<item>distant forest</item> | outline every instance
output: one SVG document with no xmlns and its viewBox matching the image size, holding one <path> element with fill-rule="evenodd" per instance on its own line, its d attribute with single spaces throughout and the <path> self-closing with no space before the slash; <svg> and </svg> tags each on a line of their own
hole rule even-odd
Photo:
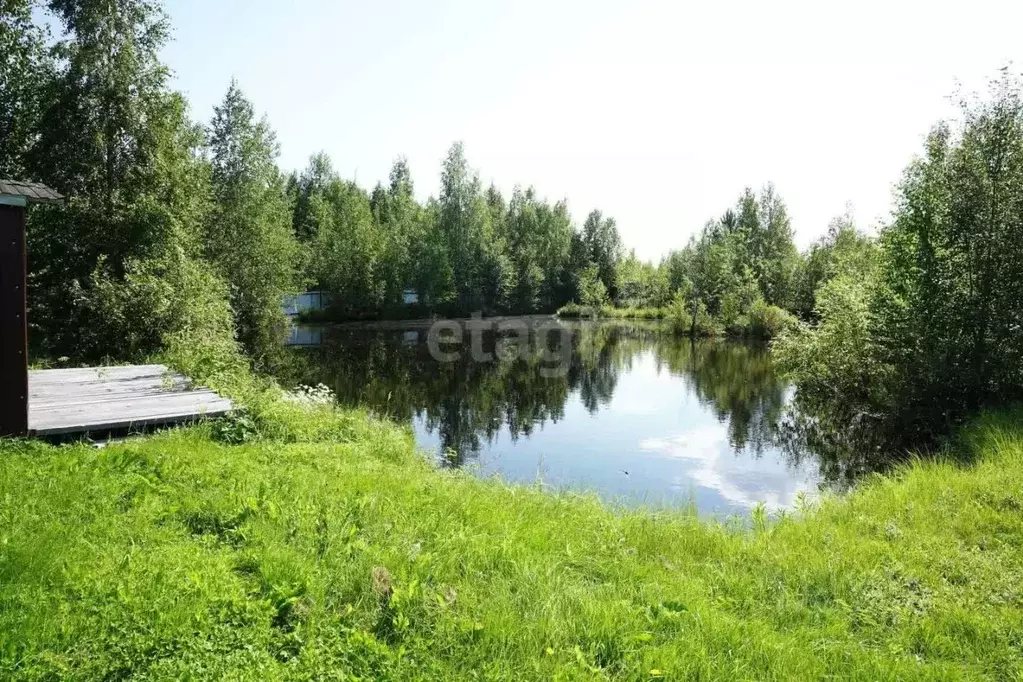
<svg viewBox="0 0 1023 682">
<path fill-rule="evenodd" d="M 9 56 L 0 66 L 0 177 L 44 182 L 69 197 L 65 207 L 34 211 L 30 224 L 31 334 L 35 350 L 50 356 L 132 358 L 157 352 L 182 330 L 208 326 L 213 337 L 228 328 L 256 362 L 273 357 L 287 328 L 279 307 L 283 295 L 312 287 L 331 293 L 333 319 L 442 315 L 552 312 L 569 302 L 626 307 L 665 306 L 680 295 L 696 301 L 712 316 L 738 316 L 756 300 L 808 314 L 816 277 L 794 246 L 785 204 L 770 185 L 758 195 L 749 190 L 687 245 L 656 264 L 642 262 L 626 251 L 617 223 L 596 208 L 577 224 L 565 201 L 551 202 L 525 187 L 506 197 L 494 186 L 484 187 L 456 142 L 440 167 L 440 196 L 417 202 L 408 165 L 398 157 L 387 181 L 368 190 L 338 176 L 326 154 L 315 154 L 303 171 L 287 173 L 278 166 L 278 145 L 270 124 L 232 81 L 209 122 L 193 121 L 185 98 L 169 86 L 169 68 L 157 58 L 170 36 L 170 23 L 160 3 L 152 0 L 6 1 L 0 19 L 0 51 Z"/>
</svg>

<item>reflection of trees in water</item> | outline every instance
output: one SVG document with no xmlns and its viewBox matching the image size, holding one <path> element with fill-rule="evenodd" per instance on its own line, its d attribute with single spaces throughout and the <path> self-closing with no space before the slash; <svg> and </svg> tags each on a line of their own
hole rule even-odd
<svg viewBox="0 0 1023 682">
<path fill-rule="evenodd" d="M 776 441 L 775 427 L 785 407 L 785 383 L 776 375 L 767 348 L 761 345 L 752 345 L 706 341 L 661 343 L 657 347 L 657 366 L 665 366 L 674 374 L 687 377 L 700 401 L 714 410 L 720 421 L 729 427 L 730 444 L 736 451 L 747 450 L 759 455 Z"/>
<path fill-rule="evenodd" d="M 537 354 L 537 334 L 530 332 L 528 357 L 482 363 L 471 360 L 467 335 L 459 359 L 449 363 L 438 362 L 428 354 L 425 329 L 408 338 L 409 332 L 338 330 L 326 335 L 323 347 L 312 351 L 303 382 L 329 384 L 343 404 L 367 404 L 375 411 L 405 421 L 421 416 L 427 429 L 438 434 L 443 448 L 456 452 L 455 464 L 479 453 L 484 441 L 491 443 L 503 426 L 514 439 L 531 433 L 539 425 L 562 418 L 568 397 L 576 392 L 587 410 L 594 414 L 611 402 L 619 378 L 642 353 L 652 352 L 658 369 L 685 378 L 703 404 L 710 406 L 729 429 L 731 445 L 737 450 L 749 449 L 758 454 L 775 439 L 775 425 L 785 403 L 785 386 L 773 371 L 766 348 L 738 344 L 677 340 L 647 323 L 566 323 L 572 350 L 568 369 L 557 376 L 545 376 L 541 370 L 554 364 Z M 482 349 L 494 353 L 496 334 L 485 333 Z"/>
<path fill-rule="evenodd" d="M 641 351 L 644 341 L 635 334 L 630 334 L 627 326 L 591 324 L 565 325 L 572 333 L 573 352 L 567 375 L 570 390 L 579 392 L 580 398 L 587 410 L 592 414 L 610 403 L 621 372 L 630 368 L 634 356 Z"/>
<path fill-rule="evenodd" d="M 799 465 L 809 457 L 818 465 L 821 477 L 839 489 L 848 487 L 866 473 L 886 471 L 909 456 L 907 452 L 893 449 L 890 443 L 884 440 L 882 435 L 858 424 L 830 423 L 825 418 L 831 411 L 818 409 L 813 405 L 800 401 L 798 392 L 777 428 L 779 444 L 792 464 Z"/>
</svg>

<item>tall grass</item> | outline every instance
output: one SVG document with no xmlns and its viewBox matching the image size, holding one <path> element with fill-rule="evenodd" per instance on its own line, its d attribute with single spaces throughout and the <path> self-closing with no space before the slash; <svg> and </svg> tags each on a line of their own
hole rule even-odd
<svg viewBox="0 0 1023 682">
<path fill-rule="evenodd" d="M 947 460 L 913 462 L 892 477 L 872 479 L 844 499 L 826 498 L 796 514 L 770 520 L 757 511 L 748 525 L 700 521 L 690 513 L 609 509 L 591 497 L 548 493 L 434 469 L 415 454 L 407 433 L 384 424 L 365 428 L 349 413 L 351 427 L 321 440 L 257 436 L 241 445 L 219 444 L 213 424 L 100 448 L 0 441 L 0 679 L 579 679 L 1017 679 L 1023 662 L 1023 423 L 1018 412 L 988 415 L 966 431 L 954 453 L 970 465 Z"/>
<path fill-rule="evenodd" d="M 667 308 L 649 307 L 628 307 L 622 308 L 606 305 L 597 307 L 580 305 L 575 303 L 569 303 L 559 309 L 555 314 L 559 317 L 568 319 L 589 318 L 616 319 L 664 319 L 668 313 Z"/>
<path fill-rule="evenodd" d="M 558 317 L 566 319 L 633 319 L 666 320 L 670 329 L 678 335 L 712 336 L 726 336 L 738 338 L 769 339 L 776 338 L 796 325 L 796 318 L 790 313 L 776 306 L 769 305 L 761 301 L 755 302 L 747 313 L 728 321 L 719 320 L 709 314 L 701 301 L 698 305 L 694 319 L 693 311 L 686 301 L 678 301 L 667 307 L 616 307 L 607 305 L 596 307 L 569 303 L 555 312 Z"/>
</svg>

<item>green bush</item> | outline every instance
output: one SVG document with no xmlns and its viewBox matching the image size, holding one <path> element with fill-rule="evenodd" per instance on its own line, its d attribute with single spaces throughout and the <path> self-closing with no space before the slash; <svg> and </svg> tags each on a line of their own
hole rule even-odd
<svg viewBox="0 0 1023 682">
<path fill-rule="evenodd" d="M 191 355 L 209 365 L 194 368 L 203 375 L 236 368 L 241 362 L 234 336 L 234 320 L 228 301 L 228 286 L 203 262 L 190 258 L 180 249 L 169 248 L 162 256 L 143 260 L 133 259 L 126 263 L 124 277 L 118 277 L 103 258 L 93 274 L 90 288 L 81 292 L 81 305 L 87 311 L 90 323 L 82 332 L 80 350 L 86 356 L 103 357 L 113 352 L 119 360 L 144 360 L 164 349 L 172 348 L 184 359 Z M 194 362 L 186 359 L 184 363 L 192 367 Z"/>
<path fill-rule="evenodd" d="M 720 326 L 707 310 L 706 306 L 702 300 L 689 301 L 679 292 L 665 313 L 672 333 L 679 335 L 692 335 L 696 337 L 711 337 L 719 335 L 721 331 Z"/>
<path fill-rule="evenodd" d="M 768 304 L 762 299 L 758 299 L 752 306 L 746 316 L 746 335 L 754 338 L 771 339 L 778 337 L 795 326 L 797 321 L 794 315 L 776 306 Z"/>
<path fill-rule="evenodd" d="M 583 306 L 577 303 L 571 302 L 557 310 L 556 316 L 567 319 L 575 319 L 593 316 L 593 309 L 587 306 Z"/>
<path fill-rule="evenodd" d="M 877 345 L 872 333 L 874 322 L 871 307 L 874 284 L 852 276 L 839 276 L 818 289 L 816 300 L 820 323 L 814 328 L 802 322 L 789 326 L 773 346 L 778 366 L 793 378 L 798 388 L 797 400 L 805 413 L 814 415 L 817 421 L 843 432 L 861 431 L 852 440 L 875 431 L 889 401 L 887 394 L 894 368 L 880 361 Z"/>
</svg>

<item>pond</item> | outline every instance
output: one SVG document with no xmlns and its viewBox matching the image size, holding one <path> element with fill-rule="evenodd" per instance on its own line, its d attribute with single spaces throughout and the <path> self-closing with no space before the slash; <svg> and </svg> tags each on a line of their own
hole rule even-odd
<svg viewBox="0 0 1023 682">
<path fill-rule="evenodd" d="M 780 426 L 794 391 L 777 375 L 766 346 L 730 342 L 677 339 L 653 322 L 559 322 L 547 317 L 428 323 L 384 323 L 301 329 L 294 335 L 304 359 L 295 382 L 329 385 L 343 405 L 362 405 L 411 426 L 418 445 L 433 454 L 442 466 L 466 467 L 480 476 L 499 476 L 509 482 L 593 492 L 608 500 L 629 505 L 693 505 L 699 513 L 723 516 L 742 515 L 760 503 L 772 510 L 793 508 L 801 494 L 814 494 L 822 482 L 820 461 L 813 453 L 782 442 Z"/>
</svg>

